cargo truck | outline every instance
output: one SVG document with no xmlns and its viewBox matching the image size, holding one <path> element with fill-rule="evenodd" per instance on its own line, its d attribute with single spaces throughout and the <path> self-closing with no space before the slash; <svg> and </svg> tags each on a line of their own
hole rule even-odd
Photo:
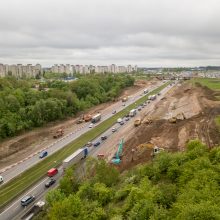
<svg viewBox="0 0 220 220">
<path fill-rule="evenodd" d="M 129 113 L 130 118 L 131 117 L 134 117 L 136 114 L 136 109 L 132 109 Z"/>
<path fill-rule="evenodd" d="M 148 100 L 152 100 L 152 101 L 156 99 L 156 95 L 150 95 L 148 98 Z"/>
<path fill-rule="evenodd" d="M 92 121 L 90 122 L 95 123 L 101 120 L 101 114 L 99 113 L 100 114 L 96 114 L 96 115 L 92 117 Z"/>
<path fill-rule="evenodd" d="M 79 162 L 81 160 L 87 157 L 88 153 L 88 149 L 86 146 L 85 148 L 81 148 L 76 151 L 71 155 L 64 160 L 63 163 L 63 168 L 64 170 L 70 166 L 75 164 Z"/>
<path fill-rule="evenodd" d="M 149 92 L 148 89 L 144 89 L 144 94 L 147 94 Z"/>
</svg>

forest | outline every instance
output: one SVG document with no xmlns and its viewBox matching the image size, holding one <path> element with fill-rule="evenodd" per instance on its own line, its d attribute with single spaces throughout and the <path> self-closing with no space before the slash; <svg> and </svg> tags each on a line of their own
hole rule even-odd
<svg viewBox="0 0 220 220">
<path fill-rule="evenodd" d="M 49 191 L 46 197 L 47 205 L 45 211 L 35 218 L 35 220 L 66 220 L 77 219 L 81 220 L 94 219 L 109 219 L 118 220 L 127 219 L 142 220 L 146 219 L 155 220 L 216 220 L 220 219 L 220 177 L 219 173 L 220 169 L 220 148 L 217 147 L 210 150 L 203 144 L 197 140 L 193 140 L 188 143 L 185 151 L 176 153 L 162 152 L 155 157 L 152 161 L 146 164 L 139 165 L 123 173 L 119 173 L 116 168 L 106 163 L 102 160 L 97 161 L 91 159 L 86 162 L 86 166 L 82 169 L 78 168 L 71 168 L 67 170 L 64 176 L 60 181 L 59 188 Z"/>
<path fill-rule="evenodd" d="M 4 78 L 0 78 L 0 139 L 2 139 L 13 136 L 21 132 L 31 128 L 43 126 L 45 124 L 52 121 L 59 120 L 74 116 L 79 112 L 98 104 L 114 100 L 122 91 L 126 87 L 132 86 L 134 83 L 134 78 L 127 75 L 115 75 L 110 74 L 106 75 L 100 75 L 82 76 L 77 80 L 68 83 L 61 80 L 47 80 L 43 81 L 18 79 L 12 77 Z"/>
</svg>

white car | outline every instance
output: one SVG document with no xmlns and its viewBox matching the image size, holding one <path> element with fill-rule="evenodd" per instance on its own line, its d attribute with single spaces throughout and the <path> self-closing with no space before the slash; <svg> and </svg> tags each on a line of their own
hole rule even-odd
<svg viewBox="0 0 220 220">
<path fill-rule="evenodd" d="M 89 128 L 93 128 L 94 124 L 91 124 L 90 123 Z"/>
<path fill-rule="evenodd" d="M 116 132 L 118 130 L 116 128 L 112 128 L 112 132 Z"/>
</svg>

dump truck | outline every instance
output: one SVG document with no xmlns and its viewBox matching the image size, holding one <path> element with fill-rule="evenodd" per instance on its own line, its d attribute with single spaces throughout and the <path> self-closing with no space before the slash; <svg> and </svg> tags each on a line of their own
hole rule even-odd
<svg viewBox="0 0 220 220">
<path fill-rule="evenodd" d="M 140 125 L 141 123 L 141 119 L 136 119 L 134 122 L 134 126 L 136 127 Z"/>
<path fill-rule="evenodd" d="M 26 213 L 20 218 L 23 220 L 29 220 L 31 219 L 41 211 L 42 211 L 45 204 L 45 202 L 43 201 L 37 201 L 39 202 L 35 203 L 33 207 Z"/>
<path fill-rule="evenodd" d="M 64 170 L 70 166 L 75 164 L 79 162 L 81 160 L 87 157 L 88 153 L 88 149 L 86 146 L 85 148 L 81 148 L 76 151 L 71 155 L 64 160 L 63 163 L 63 168 Z"/>
<path fill-rule="evenodd" d="M 95 123 L 101 120 L 101 114 L 99 113 L 100 114 L 96 114 L 96 115 L 92 117 L 92 121 L 90 122 Z"/>
<path fill-rule="evenodd" d="M 128 100 L 128 96 L 122 98 L 122 102 L 126 102 Z"/>
<path fill-rule="evenodd" d="M 58 138 L 64 135 L 64 130 L 61 128 L 60 130 L 59 128 L 53 136 L 53 138 Z"/>
<path fill-rule="evenodd" d="M 83 116 L 85 117 L 83 118 L 85 122 L 87 122 L 91 121 L 92 117 L 92 115 L 88 114 Z"/>
</svg>

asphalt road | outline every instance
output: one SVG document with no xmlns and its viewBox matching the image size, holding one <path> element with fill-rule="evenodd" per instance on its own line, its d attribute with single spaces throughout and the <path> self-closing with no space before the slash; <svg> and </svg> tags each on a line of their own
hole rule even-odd
<svg viewBox="0 0 220 220">
<path fill-rule="evenodd" d="M 50 155 L 69 144 L 70 143 L 79 137 L 83 134 L 90 130 L 89 125 L 92 122 L 88 122 L 88 123 L 79 124 L 76 129 L 69 134 L 66 135 L 56 140 L 55 141 L 52 145 L 45 147 L 45 151 L 46 149 L 49 155 Z M 3 176 L 4 180 L 4 184 L 31 167 L 36 164 L 43 159 L 39 159 L 39 154 L 35 152 L 35 155 L 29 156 L 31 157 L 17 164 L 11 168 L 0 174 Z M 94 127 L 112 116 L 112 112 L 113 110 L 120 111 L 125 108 L 129 105 L 133 103 L 140 98 L 140 94 L 143 94 L 143 90 L 137 93 L 131 97 L 129 99 L 126 103 L 126 106 L 122 106 L 122 102 L 120 101 L 112 105 L 108 109 L 101 112 L 102 116 L 102 117 L 101 121 L 95 124 Z M 156 86 L 147 87 L 150 91 L 162 84 L 163 83 L 161 83 Z"/>
<path fill-rule="evenodd" d="M 48 189 L 45 188 L 45 184 L 49 179 L 49 177 L 45 177 L 45 178 L 41 180 L 30 189 L 6 207 L 0 215 L 0 219 L 3 220 L 10 220 L 19 219 L 32 208 L 34 203 L 40 200 L 44 199 L 44 197 Z M 133 122 L 134 118 L 128 121 L 123 125 L 120 125 L 117 123 L 110 128 L 106 131 L 99 137 L 92 141 L 94 143 L 98 141 L 100 141 L 100 139 L 102 135 L 107 135 L 109 139 L 110 136 L 115 134 L 112 131 L 112 127 L 116 128 L 117 130 L 121 130 Z M 26 195 L 34 195 L 36 199 L 33 203 L 29 204 L 26 208 L 22 207 L 20 203 L 21 199 Z M 102 148 L 102 141 L 101 144 L 97 147 L 91 147 L 89 150 L 89 155 L 95 157 L 97 156 L 97 153 L 100 148 Z M 61 165 L 58 170 L 59 170 L 58 174 L 53 178 L 57 180 L 55 184 L 51 187 L 49 189 L 53 188 L 57 186 L 59 181 L 58 180 L 62 177 L 63 173 L 63 169 Z M 150 104 L 152 106 L 156 104 L 164 95 L 171 87 L 167 87 L 161 92 L 161 96 Z M 133 97 L 126 105 L 130 104 L 134 102 L 138 99 L 140 98 L 140 93 L 139 93 L 134 96 Z M 84 130 L 80 130 L 77 134 L 79 136 L 88 130 L 89 123 L 88 123 L 84 125 Z M 107 115 L 103 115 L 102 120 L 102 121 L 112 116 L 112 112 L 108 113 L 105 114 Z M 120 103 L 122 102 L 118 103 L 118 107 L 117 111 L 119 111 L 125 107 Z M 72 141 L 71 139 L 67 137 L 67 139 L 66 144 Z M 58 145 L 58 147 L 54 149 L 60 149 Z M 137 115 L 140 114 L 137 110 Z M 63 139 L 63 141 L 66 140 L 66 139 Z M 147 108 L 148 106 L 144 107 Z M 38 156 L 37 159 L 39 160 Z M 151 90 L 153 89 L 152 87 Z"/>
</svg>

